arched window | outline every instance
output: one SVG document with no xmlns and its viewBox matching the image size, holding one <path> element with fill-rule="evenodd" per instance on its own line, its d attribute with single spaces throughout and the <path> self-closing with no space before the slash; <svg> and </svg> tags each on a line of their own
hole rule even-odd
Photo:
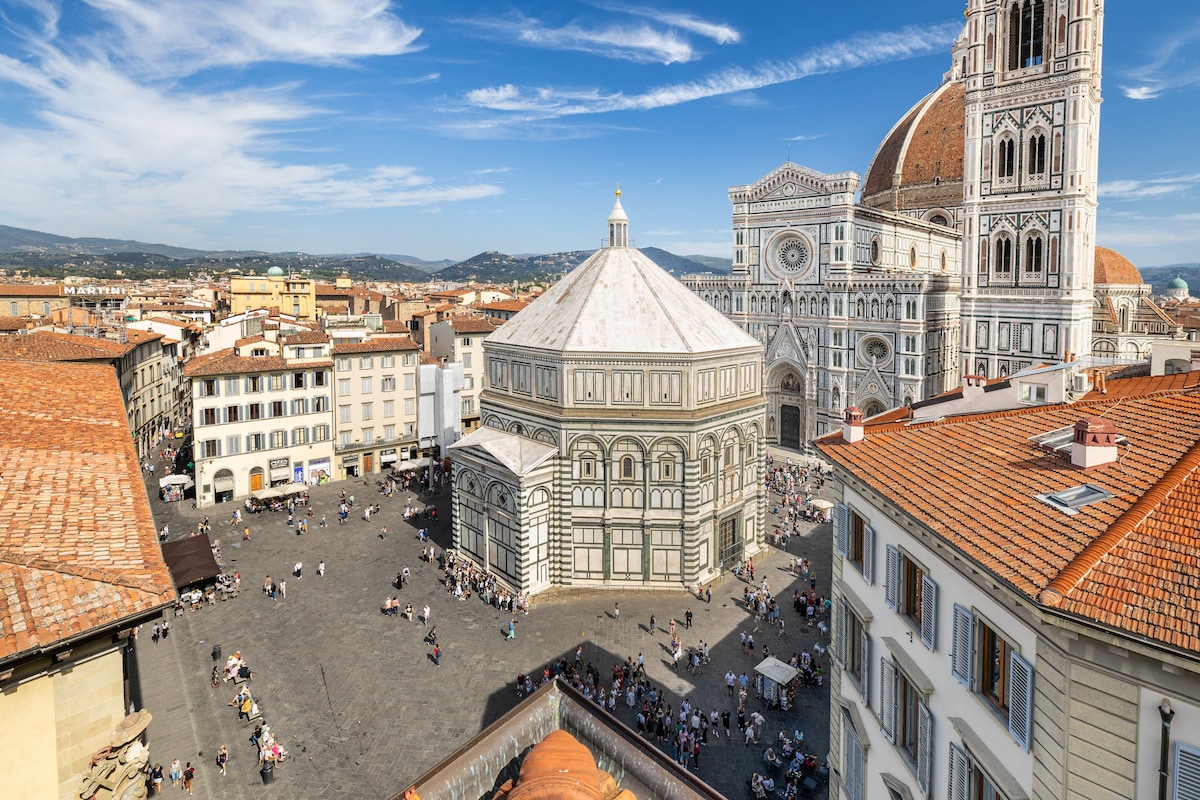
<svg viewBox="0 0 1200 800">
<path fill-rule="evenodd" d="M 634 459 L 630 456 L 624 456 L 621 460 L 621 475 L 622 479 L 634 479 Z"/>
<path fill-rule="evenodd" d="M 1008 68 L 1014 70 L 1037 66 L 1043 63 L 1044 55 L 1044 40 L 1045 6 L 1044 0 L 1019 0 L 1010 7 L 1008 37 L 1009 41 Z"/>
<path fill-rule="evenodd" d="M 931 217 L 929 221 L 934 224 L 944 226 L 948 226 L 949 222 L 945 215 L 940 214 L 936 214 Z"/>
<path fill-rule="evenodd" d="M 1041 273 L 1043 268 L 1043 260 L 1044 246 L 1042 236 L 1034 234 L 1030 236 L 1026 239 L 1025 260 L 1025 271 L 1033 273 Z"/>
<path fill-rule="evenodd" d="M 1006 136 L 999 141 L 998 152 L 996 161 L 997 177 L 1002 179 L 1007 178 L 1012 178 L 1015 173 L 1015 141 L 1011 138 Z"/>
<path fill-rule="evenodd" d="M 1012 262 L 1012 240 L 1007 236 L 1001 236 L 997 238 L 995 248 L 995 259 L 994 264 L 996 273 L 1002 275 L 1011 275 L 1013 263 Z"/>
<path fill-rule="evenodd" d="M 1030 138 L 1028 148 L 1028 173 L 1032 176 L 1044 176 L 1046 169 L 1046 139 L 1045 135 L 1041 133 L 1037 133 Z"/>
</svg>

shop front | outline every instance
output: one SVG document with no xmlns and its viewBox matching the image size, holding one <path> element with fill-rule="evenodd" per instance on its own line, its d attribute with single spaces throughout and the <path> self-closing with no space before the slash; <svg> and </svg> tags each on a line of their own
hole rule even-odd
<svg viewBox="0 0 1200 800">
<path fill-rule="evenodd" d="M 304 476 L 305 472 L 303 462 L 295 462 L 292 466 L 292 482 L 295 484 L 305 484 Z"/>
<path fill-rule="evenodd" d="M 381 472 L 391 469 L 397 460 L 397 451 L 395 448 L 381 450 L 379 456 L 379 464 Z"/>
<path fill-rule="evenodd" d="M 353 478 L 357 478 L 360 474 L 359 455 L 348 455 L 341 458 L 341 467 L 343 475 L 343 479 Z"/>
<path fill-rule="evenodd" d="M 270 483 L 271 487 L 291 483 L 293 477 L 289 458 L 279 458 L 268 461 Z"/>
<path fill-rule="evenodd" d="M 312 460 L 309 462 L 308 471 L 308 483 L 311 485 L 323 485 L 330 480 L 330 474 L 331 466 L 330 459 L 326 458 Z"/>
<path fill-rule="evenodd" d="M 233 501 L 235 485 L 233 472 L 228 469 L 221 469 L 215 473 L 213 482 L 214 502 L 219 503 Z"/>
</svg>

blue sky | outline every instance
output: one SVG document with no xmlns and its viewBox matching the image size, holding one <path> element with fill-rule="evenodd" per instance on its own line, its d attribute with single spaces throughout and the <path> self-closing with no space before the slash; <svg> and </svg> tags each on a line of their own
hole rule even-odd
<svg viewBox="0 0 1200 800">
<path fill-rule="evenodd" d="M 6 0 L 0 7 L 0 223 L 69 235 L 129 238 L 205 248 L 404 253 L 428 259 L 465 258 L 486 249 L 517 253 L 595 248 L 600 242 L 614 184 L 620 181 L 635 243 L 687 254 L 730 255 L 728 185 L 753 182 L 788 158 L 821 171 L 864 170 L 894 120 L 939 82 L 962 22 L 963 0 L 738 3 L 515 0 L 511 3 L 432 2 L 403 5 L 382 0 Z M 1149 6 L 1125 0 L 1106 8 L 1098 240 L 1145 266 L 1195 260 L 1200 237 L 1200 7 L 1189 0 L 1160 0 Z"/>
</svg>

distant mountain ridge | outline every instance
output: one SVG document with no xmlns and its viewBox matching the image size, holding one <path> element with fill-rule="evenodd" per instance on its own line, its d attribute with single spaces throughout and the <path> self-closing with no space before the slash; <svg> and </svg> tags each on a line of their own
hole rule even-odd
<svg viewBox="0 0 1200 800">
<path fill-rule="evenodd" d="M 147 277 L 183 275 L 196 272 L 263 272 L 273 266 L 310 273 L 317 277 L 348 273 L 360 279 L 411 282 L 435 281 L 501 283 L 537 281 L 561 275 L 579 265 L 595 251 L 585 250 L 535 255 L 511 255 L 489 250 L 458 263 L 448 259 L 430 261 L 406 255 L 361 253 L 315 255 L 299 252 L 270 253 L 263 251 L 209 251 L 134 241 L 93 237 L 77 238 L 0 225 L 0 266 L 26 270 L 49 277 L 88 274 L 98 277 Z M 704 256 L 680 256 L 652 246 L 641 251 L 661 266 L 676 275 L 699 272 L 730 272 L 731 260 Z"/>
</svg>

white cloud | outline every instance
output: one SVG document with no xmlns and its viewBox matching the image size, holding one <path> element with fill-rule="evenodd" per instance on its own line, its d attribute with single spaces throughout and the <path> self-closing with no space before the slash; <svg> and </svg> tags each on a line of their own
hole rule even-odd
<svg viewBox="0 0 1200 800">
<path fill-rule="evenodd" d="M 1128 179 L 1105 182 L 1098 185 L 1097 192 L 1098 196 L 1108 199 L 1139 199 L 1184 193 L 1200 183 L 1200 173 L 1177 176 L 1166 176 L 1141 180 Z"/>
<path fill-rule="evenodd" d="M 600 6 L 615 11 L 642 17 L 713 40 L 720 44 L 732 44 L 741 41 L 741 33 L 731 26 L 707 21 L 689 14 L 675 13 L 645 8 L 615 5 Z"/>
<path fill-rule="evenodd" d="M 384 164 L 358 170 L 341 163 L 298 163 L 301 147 L 291 140 L 297 129 L 310 127 L 334 116 L 292 84 L 220 90 L 189 79 L 216 65 L 248 65 L 259 60 L 280 60 L 321 65 L 350 64 L 366 56 L 407 52 L 419 32 L 392 16 L 385 3 L 365 0 L 264 0 L 254 3 L 117 0 L 90 0 L 111 26 L 94 28 L 84 39 L 59 40 L 58 35 L 25 33 L 26 59 L 0 55 L 0 86 L 20 87 L 35 116 L 0 120 L 0 162 L 5 164 L 5 191 L 0 194 L 0 215 L 33 227 L 68 227 L 75 230 L 128 229 L 132 219 L 143 230 L 172 230 L 241 212 L 317 212 L 330 209 L 395 207 L 458 201 L 501 194 L 503 189 L 486 183 L 453 184 L 436 181 L 413 166 Z"/>
<path fill-rule="evenodd" d="M 944 48 L 960 33 L 960 23 L 949 23 L 928 28 L 907 27 L 897 31 L 866 34 L 822 47 L 794 60 L 762 64 L 752 68 L 730 67 L 698 80 L 661 86 L 638 94 L 627 94 L 596 89 L 557 89 L 549 87 L 520 88 L 512 84 L 472 90 L 463 97 L 468 108 L 517 114 L 525 122 L 579 115 L 662 108 L 712 97 L 726 96 L 823 74 L 924 55 Z"/>
<path fill-rule="evenodd" d="M 1154 100 L 1166 93 L 1200 84 L 1200 68 L 1197 64 L 1197 47 L 1200 43 L 1200 25 L 1194 25 L 1189 29 L 1174 32 L 1157 44 L 1149 61 L 1142 66 L 1126 72 L 1133 81 L 1130 86 L 1120 85 L 1122 93 L 1129 99 L 1139 101 Z"/>
<path fill-rule="evenodd" d="M 790 142 L 801 141 L 809 141 L 818 139 L 823 137 L 827 134 L 804 135 L 802 134 L 787 138 L 784 140 Z"/>
<path fill-rule="evenodd" d="M 576 51 L 604 57 L 643 63 L 685 63 L 693 59 L 694 50 L 686 38 L 674 30 L 657 30 L 647 25 L 613 25 L 598 27 L 589 27 L 575 22 L 559 27 L 546 27 L 539 20 L 519 15 L 501 19 L 476 19 L 467 21 L 478 28 L 519 44 L 546 49 Z"/>
</svg>

